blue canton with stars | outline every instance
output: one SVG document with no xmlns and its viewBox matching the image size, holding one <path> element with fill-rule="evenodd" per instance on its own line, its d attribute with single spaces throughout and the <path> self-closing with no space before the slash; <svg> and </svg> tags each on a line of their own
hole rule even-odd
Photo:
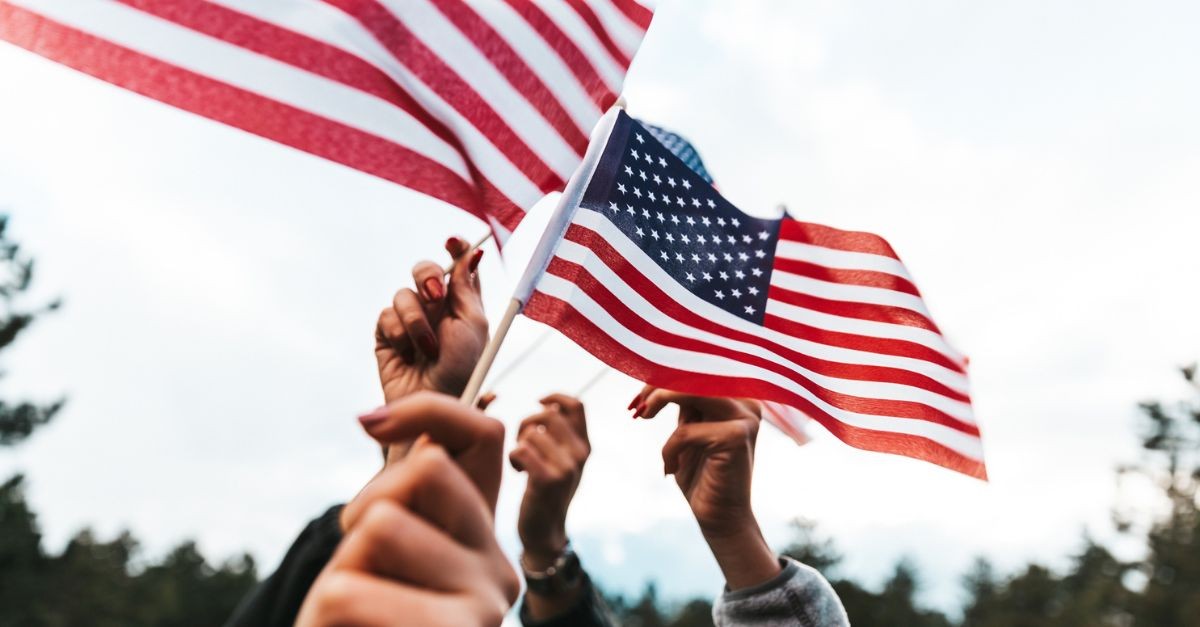
<svg viewBox="0 0 1200 627">
<path fill-rule="evenodd" d="M 746 215 L 719 195 L 714 188 L 657 141 L 651 132 L 622 112 L 618 118 L 581 204 L 584 210 L 600 212 L 677 282 L 703 300 L 747 320 L 762 324 L 780 223 L 779 219 L 760 219 Z"/>
</svg>

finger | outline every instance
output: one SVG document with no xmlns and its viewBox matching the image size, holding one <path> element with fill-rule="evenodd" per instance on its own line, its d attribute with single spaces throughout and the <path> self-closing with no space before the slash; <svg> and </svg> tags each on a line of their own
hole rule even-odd
<svg viewBox="0 0 1200 627">
<path fill-rule="evenodd" d="M 481 322 L 486 324 L 486 318 L 483 307 L 480 285 L 477 279 L 478 266 L 483 254 L 483 249 L 476 249 L 472 252 L 465 252 L 456 258 L 455 263 L 450 275 L 447 300 L 450 313 L 456 318 L 474 322 Z"/>
<path fill-rule="evenodd" d="M 587 436 L 585 407 L 581 401 L 574 397 L 559 393 L 555 393 L 542 398 L 539 402 L 545 405 L 555 404 L 560 408 L 561 412 L 569 421 L 572 427 L 586 440 Z"/>
<path fill-rule="evenodd" d="M 330 563 L 331 567 L 372 572 L 390 579 L 445 592 L 451 592 L 469 589 L 471 582 L 464 580 L 474 576 L 479 570 L 473 554 L 441 530 L 394 501 L 387 499 L 376 499 L 369 506 L 358 523 L 343 539 Z M 429 568 L 436 563 L 438 568 Z"/>
<path fill-rule="evenodd" d="M 425 433 L 430 441 L 446 448 L 482 492 L 490 505 L 494 508 L 500 485 L 503 456 L 504 430 L 503 424 L 486 416 L 480 411 L 465 405 L 451 397 L 430 392 L 418 392 L 406 396 L 384 407 L 358 418 L 369 435 L 382 444 L 408 441 Z"/>
<path fill-rule="evenodd" d="M 684 449 L 694 446 L 702 447 L 709 454 L 721 450 L 732 450 L 743 447 L 752 448 L 757 426 L 755 422 L 744 420 L 730 420 L 732 421 L 685 423 L 678 426 L 665 443 L 662 450 L 662 457 L 664 461 L 664 473 L 673 474 L 678 467 L 679 455 Z"/>
<path fill-rule="evenodd" d="M 324 572 L 316 582 L 297 619 L 296 625 L 303 627 L 325 627 L 329 625 L 352 625 L 358 627 L 384 627 L 395 624 L 400 616 L 406 624 L 448 625 L 486 624 L 482 621 L 498 622 L 493 617 L 496 611 L 487 606 L 487 617 L 472 615 L 484 608 L 465 602 L 462 597 L 435 593 L 363 573 L 346 570 Z"/>
<path fill-rule="evenodd" d="M 564 473 L 574 472 L 577 463 L 568 448 L 562 444 L 547 431 L 535 427 L 521 434 L 521 441 L 532 448 L 555 470 Z"/>
<path fill-rule="evenodd" d="M 569 423 L 568 419 L 556 410 L 549 410 L 526 418 L 520 424 L 517 437 L 518 442 L 522 441 L 528 429 L 541 428 L 551 436 L 559 446 L 568 450 L 571 456 L 578 458 L 586 458 L 590 451 L 586 436 L 581 437 Z"/>
<path fill-rule="evenodd" d="M 480 444 L 502 444 L 503 434 L 503 425 L 497 421 L 447 395 L 423 391 L 408 395 L 359 418 L 361 424 L 372 437 L 382 443 L 412 439 L 424 433 L 428 433 L 433 442 L 444 447 L 452 454 Z"/>
<path fill-rule="evenodd" d="M 423 300 L 427 303 L 440 303 L 445 296 L 446 290 L 443 278 L 443 269 L 437 264 L 431 261 L 421 261 L 414 266 L 412 273 L 415 286 Z"/>
<path fill-rule="evenodd" d="M 490 404 L 496 400 L 497 396 L 496 392 L 486 392 L 476 400 L 476 408 L 484 412 Z"/>
<path fill-rule="evenodd" d="M 551 468 L 548 462 L 531 446 L 527 444 L 519 444 L 510 454 L 510 462 L 516 470 L 527 473 L 531 480 L 538 482 L 544 481 L 550 474 Z"/>
<path fill-rule="evenodd" d="M 389 349 L 399 354 L 405 363 L 411 363 L 415 356 L 412 344 L 394 307 L 389 306 L 383 309 L 377 321 L 376 334 L 376 340 L 377 358 L 382 366 L 390 356 L 386 353 L 379 352 L 382 349 Z"/>
<path fill-rule="evenodd" d="M 340 521 L 347 532 L 353 532 L 376 501 L 390 501 L 406 507 L 442 530 L 457 541 L 470 547 L 485 548 L 493 541 L 491 513 L 481 494 L 465 473 L 440 446 L 426 445 L 414 448 L 402 463 L 390 465 L 368 484 L 358 496 L 343 508 Z"/>
<path fill-rule="evenodd" d="M 746 410 L 744 406 L 730 398 L 693 395 L 653 387 L 642 399 L 643 410 L 640 414 L 647 418 L 654 418 L 666 405 L 674 403 L 681 407 L 681 416 L 686 420 L 697 419 L 702 416 L 706 420 L 728 420 L 740 417 Z"/>
<path fill-rule="evenodd" d="M 445 244 L 445 249 L 456 261 L 466 253 L 471 248 L 471 244 L 461 237 L 455 236 L 448 238 Z"/>
<path fill-rule="evenodd" d="M 405 329 L 405 333 L 410 337 L 418 350 L 426 357 L 431 360 L 437 360 L 439 348 L 437 338 L 427 318 L 425 309 L 416 293 L 406 288 L 397 292 L 393 300 L 393 307 Z"/>
</svg>

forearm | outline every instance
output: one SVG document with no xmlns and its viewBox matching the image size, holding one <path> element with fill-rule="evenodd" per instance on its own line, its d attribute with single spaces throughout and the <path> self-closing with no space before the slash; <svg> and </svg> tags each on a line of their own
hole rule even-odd
<svg viewBox="0 0 1200 627">
<path fill-rule="evenodd" d="M 754 517 L 750 515 L 740 524 L 733 528 L 720 530 L 702 529 L 703 534 L 724 576 L 729 590 L 737 590 L 754 586 L 769 580 L 779 574 L 781 570 L 777 555 L 772 551 L 766 542 Z"/>
<path fill-rule="evenodd" d="M 585 591 L 585 580 L 581 578 L 572 585 L 559 590 L 549 591 L 537 591 L 527 589 L 525 597 L 525 606 L 529 617 L 535 621 L 544 621 L 567 614 L 572 609 L 579 604 Z M 522 558 L 522 566 L 532 571 L 543 572 L 555 564 L 559 554 L 533 554 L 527 552 Z"/>
</svg>

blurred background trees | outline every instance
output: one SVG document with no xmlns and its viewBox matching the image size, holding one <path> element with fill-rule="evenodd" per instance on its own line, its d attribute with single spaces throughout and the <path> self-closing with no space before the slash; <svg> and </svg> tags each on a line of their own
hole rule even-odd
<svg viewBox="0 0 1200 627">
<path fill-rule="evenodd" d="M 37 520 L 24 495 L 25 478 L 19 474 L 0 482 L 0 627 L 76 627 L 184 626 L 209 627 L 221 624 L 257 578 L 254 562 L 247 554 L 218 566 L 210 565 L 192 542 L 184 542 L 158 562 L 139 561 L 138 541 L 127 531 L 108 541 L 98 540 L 90 530 L 79 531 L 58 555 L 48 554 L 42 544 Z M 60 307 L 58 300 L 32 309 L 22 301 L 34 277 L 34 264 L 7 235 L 7 218 L 0 215 L 0 352 L 9 347 L 36 319 Z M 19 445 L 54 417 L 64 403 L 60 400 L 41 404 L 0 398 L 0 449 Z"/>
<path fill-rule="evenodd" d="M 1177 403 L 1154 401 L 1141 404 L 1141 459 L 1117 470 L 1122 481 L 1139 482 L 1162 500 L 1161 515 L 1115 510 L 1117 529 L 1145 545 L 1142 558 L 1122 562 L 1105 547 L 1084 536 L 1064 573 L 1033 563 L 1009 574 L 1000 574 L 986 559 L 979 558 L 962 578 L 966 601 L 960 613 L 951 616 L 920 605 L 921 576 L 915 564 L 901 560 L 881 586 L 873 587 L 839 576 L 840 551 L 809 522 L 796 522 L 793 542 L 780 551 L 823 572 L 840 595 L 855 627 L 1200 627 L 1200 398 L 1196 366 L 1182 369 L 1192 397 Z M 44 548 L 36 516 L 24 497 L 25 477 L 17 475 L 0 482 L 0 627 L 134 626 L 203 627 L 219 626 L 259 578 L 254 560 L 246 554 L 215 565 L 187 540 L 156 561 L 142 558 L 137 540 L 127 531 L 110 540 L 98 539 L 88 528 L 77 533 L 57 555 Z M 34 264 L 7 235 L 7 220 L 0 215 L 0 354 L 38 318 L 60 307 L 58 301 L 28 309 L 22 301 L 33 279 Z M 665 604 L 651 582 L 639 597 L 609 596 L 614 614 L 628 627 L 690 627 L 711 625 L 711 598 Z M 40 403 L 0 399 L 0 450 L 18 445 L 55 416 L 63 400 Z"/>
</svg>

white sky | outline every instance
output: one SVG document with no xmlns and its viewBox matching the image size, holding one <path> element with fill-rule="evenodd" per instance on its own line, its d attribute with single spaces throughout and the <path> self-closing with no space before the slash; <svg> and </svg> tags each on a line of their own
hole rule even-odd
<svg viewBox="0 0 1200 627">
<path fill-rule="evenodd" d="M 975 554 L 988 554 L 1007 567 L 1031 558 L 1055 562 L 1076 546 L 1084 528 L 1106 539 L 1116 463 L 1134 455 L 1135 401 L 1181 393 L 1171 368 L 1200 356 L 1195 236 L 1200 230 L 1200 87 L 1193 78 L 1200 55 L 1200 7 L 1190 2 L 951 1 L 675 1 L 666 1 L 627 82 L 631 113 L 681 131 L 695 142 L 728 198 L 748 211 L 764 213 L 783 200 L 802 219 L 882 233 L 905 258 L 943 329 L 969 356 L 992 482 L 986 485 L 919 462 L 851 450 L 827 435 L 801 450 L 769 428 L 761 434 L 754 501 L 770 541 L 784 545 L 790 518 L 810 516 L 839 542 L 851 573 L 875 582 L 903 554 L 925 568 L 930 602 L 954 605 L 958 577 Z M 13 213 L 12 232 L 38 257 L 38 293 L 65 297 L 65 309 L 34 327 L 6 357 L 5 398 L 69 396 L 66 410 L 26 445 L 0 454 L 0 474 L 24 470 L 49 545 L 55 549 L 84 524 L 108 535 L 128 526 L 155 556 L 185 537 L 196 537 L 211 556 L 249 549 L 269 572 L 302 524 L 329 504 L 348 498 L 377 467 L 377 452 L 353 418 L 380 401 L 371 353 L 373 320 L 417 259 L 440 255 L 440 243 L 452 232 L 476 238 L 485 228 L 463 214 L 395 186 L 118 90 L 15 49 L 0 48 L 0 206 Z M 587 394 L 595 449 L 569 525 L 589 569 L 607 586 L 634 590 L 653 577 L 667 596 L 714 593 L 721 579 L 657 453 L 671 422 L 633 423 L 623 410 L 638 384 L 612 375 Z M 573 391 L 593 374 L 599 362 L 557 337 L 503 384 L 496 414 L 513 426 L 549 390 Z M 499 264 L 493 250 L 483 264 L 491 313 L 499 315 L 518 263 Z M 510 548 L 522 479 L 510 471 L 497 520 Z M 500 368 L 542 331 L 522 320 L 500 358 Z"/>
</svg>

